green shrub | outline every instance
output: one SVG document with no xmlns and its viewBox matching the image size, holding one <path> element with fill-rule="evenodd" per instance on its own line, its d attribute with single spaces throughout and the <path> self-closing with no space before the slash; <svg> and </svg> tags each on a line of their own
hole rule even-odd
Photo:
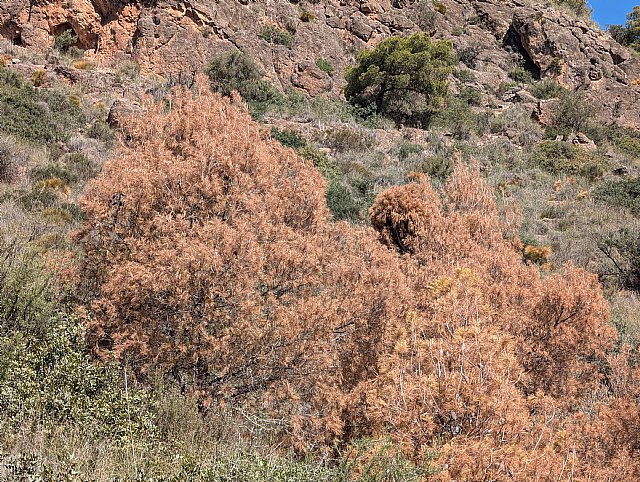
<svg viewBox="0 0 640 482">
<path fill-rule="evenodd" d="M 338 152 L 359 151 L 364 151 L 370 149 L 374 144 L 375 139 L 372 134 L 362 129 L 358 129 L 345 126 L 327 129 L 322 133 L 321 142 L 325 147 L 328 147 Z"/>
<path fill-rule="evenodd" d="M 60 295 L 50 275 L 45 274 L 43 260 L 37 252 L 29 243 L 29 236 L 21 232 L 13 234 L 4 223 L 0 227 L 0 297 L 0 336 L 7 337 L 19 332 L 33 333 L 44 337 L 50 315 L 56 312 Z M 27 231 L 29 227 L 25 226 L 21 230 Z"/>
<path fill-rule="evenodd" d="M 606 181 L 598 185 L 593 191 L 593 198 L 605 202 L 614 207 L 620 207 L 630 209 L 635 215 L 640 215 L 640 178 L 632 178 L 634 179 L 612 180 Z"/>
<path fill-rule="evenodd" d="M 410 157 L 417 154 L 422 154 L 424 151 L 424 147 L 420 144 L 408 142 L 403 140 L 399 142 L 396 146 L 394 150 L 399 160 L 404 162 Z"/>
<path fill-rule="evenodd" d="M 314 166 L 321 172 L 324 178 L 331 182 L 336 179 L 341 175 L 340 171 L 334 160 L 328 157 L 326 153 L 320 151 L 314 147 L 308 145 L 297 150 L 298 154 L 307 159 L 313 162 Z"/>
<path fill-rule="evenodd" d="M 582 131 L 596 112 L 595 107 L 587 101 L 584 95 L 580 93 L 563 90 L 560 94 L 557 100 L 553 101 L 551 110 L 552 114 L 552 126 L 556 128 L 560 133 L 566 134 L 570 132 Z"/>
<path fill-rule="evenodd" d="M 109 125 L 109 124 L 101 120 L 96 120 L 91 126 L 87 132 L 87 136 L 94 139 L 102 141 L 108 148 L 113 147 L 115 140 L 115 134 L 113 130 Z"/>
<path fill-rule="evenodd" d="M 571 10 L 578 16 L 589 16 L 591 11 L 590 7 L 588 5 L 586 0 L 553 0 L 556 4 L 568 7 Z"/>
<path fill-rule="evenodd" d="M 31 79 L 32 84 L 36 87 L 40 87 L 46 84 L 47 82 L 47 75 L 45 70 L 39 69 L 32 74 Z"/>
<path fill-rule="evenodd" d="M 523 84 L 528 84 L 534 81 L 531 72 L 522 66 L 516 66 L 508 72 L 508 77 L 517 82 Z"/>
<path fill-rule="evenodd" d="M 636 157 L 640 157 L 640 137 L 637 132 L 633 131 L 628 135 L 623 134 L 615 136 L 614 141 L 615 146 L 623 151 Z"/>
<path fill-rule="evenodd" d="M 71 176 L 71 181 L 74 183 L 83 183 L 95 177 L 100 171 L 100 166 L 96 161 L 90 158 L 86 154 L 79 152 L 64 155 L 63 162 L 64 166 Z"/>
<path fill-rule="evenodd" d="M 15 427 L 21 427 L 35 419 L 41 424 L 71 423 L 80 425 L 90 433 L 121 437 L 135 432 L 139 435 L 151 433 L 151 418 L 140 408 L 143 404 L 144 395 L 133 389 L 127 394 L 121 389 L 120 372 L 110 367 L 93 363 L 86 352 L 83 327 L 79 320 L 64 311 L 62 288 L 47 269 L 47 264 L 34 243 L 27 237 L 6 232 L 5 224 L 0 241 L 0 354 L 0 422 Z"/>
<path fill-rule="evenodd" d="M 294 37 L 292 34 L 273 25 L 264 25 L 261 29 L 258 35 L 259 37 L 269 43 L 273 44 L 282 45 L 290 49 L 293 45 Z"/>
<path fill-rule="evenodd" d="M 431 32 L 435 26 L 436 20 L 436 12 L 431 2 L 421 1 L 423 2 L 416 2 L 416 15 L 417 19 L 416 23 L 421 30 L 427 32 Z"/>
<path fill-rule="evenodd" d="M 476 66 L 479 55 L 481 51 L 480 47 L 476 45 L 468 46 L 461 49 L 457 52 L 458 60 L 469 68 L 474 69 Z"/>
<path fill-rule="evenodd" d="M 294 130 L 286 129 L 281 130 L 276 127 L 271 127 L 271 135 L 272 139 L 276 140 L 282 144 L 283 146 L 292 148 L 296 150 L 303 148 L 307 146 L 307 142 L 301 134 Z"/>
<path fill-rule="evenodd" d="M 463 69 L 456 69 L 453 73 L 453 74 L 456 78 L 462 82 L 475 82 L 476 80 L 476 76 L 471 70 L 462 68 Z"/>
<path fill-rule="evenodd" d="M 640 132 L 614 124 L 604 124 L 596 121 L 589 122 L 583 126 L 583 132 L 598 145 L 602 144 L 606 141 L 629 156 L 632 156 L 636 158 L 640 158 Z"/>
<path fill-rule="evenodd" d="M 18 74 L 10 70 L 0 66 L 0 131 L 30 142 L 47 143 L 67 140 L 71 132 L 77 129 L 84 121 L 84 115 L 80 107 L 72 102 L 68 94 L 64 91 L 53 89 L 44 89 L 36 90 Z"/>
<path fill-rule="evenodd" d="M 368 208 L 372 205 L 375 198 L 374 183 L 370 173 L 364 172 L 345 176 L 330 183 L 327 192 L 327 204 L 334 216 L 335 220 L 346 220 L 355 223 L 361 223 L 366 221 L 367 217 Z"/>
<path fill-rule="evenodd" d="M 206 73 L 211 83 L 213 90 L 226 96 L 230 95 L 232 91 L 237 90 L 242 96 L 247 86 L 253 84 L 261 80 L 263 76 L 254 60 L 247 53 L 237 50 L 233 50 L 216 56 L 211 60 L 206 69 Z"/>
<path fill-rule="evenodd" d="M 239 50 L 236 50 L 220 54 L 212 59 L 205 71 L 209 78 L 212 90 L 226 96 L 230 95 L 233 91 L 237 91 L 247 103 L 250 111 L 254 117 L 260 117 L 272 106 L 283 102 L 283 96 L 275 87 L 265 80 L 257 65 L 249 55 Z"/>
<path fill-rule="evenodd" d="M 323 175 L 330 182 L 338 178 L 341 174 L 335 162 L 328 157 L 325 153 L 320 151 L 315 147 L 309 144 L 305 138 L 295 131 L 287 129 L 281 130 L 276 127 L 272 127 L 271 134 L 272 138 L 287 147 L 293 148 L 296 152 L 300 156 L 311 161 L 314 165 Z"/>
<path fill-rule="evenodd" d="M 474 112 L 463 98 L 451 97 L 447 99 L 446 108 L 432 117 L 430 126 L 442 128 L 449 131 L 455 139 L 462 140 L 469 140 L 474 134 L 478 135 L 482 135 L 485 131 L 488 125 L 488 119 L 485 115 Z"/>
<path fill-rule="evenodd" d="M 360 439 L 349 447 L 349 453 L 344 457 L 338 471 L 345 477 L 338 480 L 357 480 L 361 482 L 388 482 L 392 481 L 417 482 L 429 479 L 431 475 L 437 474 L 437 470 L 431 464 L 435 454 L 427 453 L 421 463 L 417 464 L 407 459 L 397 445 L 391 439 L 385 438 L 380 440 Z M 360 478 L 351 478 L 356 474 L 361 474 Z"/>
<path fill-rule="evenodd" d="M 601 277 L 614 282 L 619 286 L 628 289 L 636 291 L 640 291 L 640 233 L 636 230 L 625 228 L 606 234 L 602 237 L 598 244 L 598 248 L 604 259 L 608 271 L 600 273 Z"/>
<path fill-rule="evenodd" d="M 74 222 L 75 218 L 74 214 L 69 210 L 62 207 L 50 207 L 42 210 L 41 215 L 46 221 L 52 224 L 61 226 L 65 225 L 70 224 Z"/>
<path fill-rule="evenodd" d="M 495 95 L 499 97 L 499 96 L 503 95 L 506 91 L 514 87 L 518 87 L 521 85 L 516 82 L 512 81 L 502 81 L 495 90 Z"/>
<path fill-rule="evenodd" d="M 95 365 L 84 351 L 83 329 L 80 323 L 72 317 L 52 311 L 46 314 L 47 329 L 37 336 L 25 331 L 16 331 L 0 337 L 0 408 L 4 419 L 20 423 L 35 416 L 50 423 L 70 422 L 80 424 L 98 433 L 123 437 L 130 431 L 127 403 L 135 407 L 141 405 L 145 398 L 141 392 L 130 393 L 128 402 L 123 392 L 119 389 L 118 374 L 103 366 Z M 151 420 L 135 412 L 132 419 L 136 432 L 143 433 L 151 428 Z"/>
<path fill-rule="evenodd" d="M 538 143 L 542 136 L 542 131 L 539 125 L 531 119 L 531 115 L 529 111 L 518 105 L 515 105 L 494 116 L 490 121 L 490 129 L 492 133 L 508 134 L 512 141 L 519 145 L 526 146 L 531 146 Z"/>
<path fill-rule="evenodd" d="M 522 151 L 515 146 L 510 140 L 502 137 L 495 140 L 495 141 L 487 143 L 482 146 L 477 154 L 478 161 L 488 165 L 502 165 L 511 168 L 519 161 Z"/>
<path fill-rule="evenodd" d="M 466 86 L 462 86 L 459 93 L 458 97 L 472 106 L 480 106 L 482 103 L 482 92 L 478 89 L 474 87 Z"/>
<path fill-rule="evenodd" d="M 601 177 L 607 164 L 593 154 L 579 147 L 569 143 L 557 141 L 544 141 L 535 146 L 530 158 L 530 164 L 553 174 L 579 175 L 592 180 Z"/>
<path fill-rule="evenodd" d="M 33 212 L 34 211 L 40 211 L 46 208 L 52 207 L 58 204 L 59 200 L 58 194 L 55 190 L 38 188 L 35 187 L 22 193 L 18 198 L 19 202 L 25 210 Z"/>
<path fill-rule="evenodd" d="M 609 25 L 608 28 L 609 32 L 616 41 L 637 51 L 640 52 L 640 6 L 635 6 L 632 11 L 627 16 L 627 20 L 625 25 Z"/>
<path fill-rule="evenodd" d="M 29 177 L 35 182 L 56 178 L 61 179 L 66 184 L 70 184 L 75 181 L 74 176 L 64 167 L 57 163 L 35 167 L 30 172 Z"/>
<path fill-rule="evenodd" d="M 426 174 L 430 177 L 442 181 L 448 178 L 453 171 L 454 167 L 453 156 L 430 156 L 424 160 L 420 168 L 421 172 Z"/>
<path fill-rule="evenodd" d="M 74 31 L 72 29 L 68 29 L 54 39 L 54 48 L 63 53 L 67 53 L 71 47 L 77 46 L 78 38 Z"/>
<path fill-rule="evenodd" d="M 85 51 L 80 48 L 75 46 L 70 46 L 65 53 L 65 56 L 72 60 L 79 60 L 83 58 L 84 56 L 84 52 Z"/>
<path fill-rule="evenodd" d="M 318 68 L 324 72 L 330 75 L 333 73 L 335 69 L 331 63 L 327 60 L 323 58 L 318 58 L 315 63 Z"/>
<path fill-rule="evenodd" d="M 415 124 L 426 125 L 431 114 L 441 110 L 448 87 L 447 78 L 453 72 L 456 60 L 451 43 L 446 41 L 431 41 L 429 34 L 420 33 L 405 37 L 391 37 L 383 40 L 372 50 L 361 51 L 357 57 L 357 65 L 348 69 L 345 75 L 347 82 L 344 92 L 347 101 L 362 107 L 373 106 L 377 115 L 385 115 L 398 122 L 407 122 Z"/>
<path fill-rule="evenodd" d="M 540 81 L 535 82 L 528 86 L 528 90 L 538 99 L 546 99 L 557 98 L 561 96 L 566 90 L 556 80 L 552 79 L 544 79 Z"/>
<path fill-rule="evenodd" d="M 18 164 L 23 164 L 22 160 L 23 156 L 20 149 L 17 144 L 12 138 L 3 136 L 0 135 L 0 182 L 11 182 L 16 179 L 18 172 Z"/>
</svg>

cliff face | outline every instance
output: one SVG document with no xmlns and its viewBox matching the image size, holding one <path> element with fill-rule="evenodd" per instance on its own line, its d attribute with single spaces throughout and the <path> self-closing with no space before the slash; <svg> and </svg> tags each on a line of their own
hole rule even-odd
<svg viewBox="0 0 640 482">
<path fill-rule="evenodd" d="M 41 50 L 50 49 L 56 36 L 71 28 L 78 37 L 78 45 L 90 57 L 106 58 L 131 57 L 147 70 L 162 74 L 200 70 L 215 53 L 236 47 L 245 50 L 261 63 L 268 77 L 281 88 L 296 88 L 310 95 L 338 96 L 344 84 L 343 73 L 358 51 L 390 35 L 404 35 L 420 30 L 430 31 L 434 37 L 452 40 L 457 51 L 474 51 L 477 56 L 472 65 L 481 89 L 493 93 L 499 84 L 508 79 L 507 72 L 518 64 L 524 65 L 535 78 L 556 77 L 566 87 L 583 90 L 601 110 L 602 119 L 640 130 L 640 60 L 593 25 L 562 12 L 517 0 L 442 0 L 435 9 L 433 3 L 411 0 L 328 0 L 323 2 L 274 0 L 115 0 L 4 0 L 0 6 L 0 34 L 20 45 Z M 266 42 L 263 28 L 276 27 L 292 42 L 290 46 Z M 327 59 L 336 69 L 332 75 L 320 70 L 314 62 L 319 58 Z"/>
</svg>

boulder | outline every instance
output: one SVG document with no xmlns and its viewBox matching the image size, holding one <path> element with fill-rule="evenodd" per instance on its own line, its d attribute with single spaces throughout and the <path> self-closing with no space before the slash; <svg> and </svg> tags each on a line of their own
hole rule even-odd
<svg viewBox="0 0 640 482">
<path fill-rule="evenodd" d="M 142 112 L 142 106 L 137 102 L 124 99 L 118 99 L 111 106 L 107 119 L 107 123 L 114 129 L 120 129 L 122 126 L 122 120 L 127 117 Z"/>
<path fill-rule="evenodd" d="M 326 73 L 317 67 L 315 63 L 310 61 L 303 61 L 298 63 L 291 77 L 291 84 L 295 87 L 304 90 L 310 96 L 314 97 L 328 92 L 332 90 L 333 84 L 331 77 Z"/>
</svg>

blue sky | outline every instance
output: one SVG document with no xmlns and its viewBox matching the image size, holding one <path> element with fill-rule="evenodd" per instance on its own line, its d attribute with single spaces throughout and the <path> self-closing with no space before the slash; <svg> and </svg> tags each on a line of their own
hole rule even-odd
<svg viewBox="0 0 640 482">
<path fill-rule="evenodd" d="M 592 18 L 600 24 L 604 28 L 609 24 L 624 24 L 626 20 L 626 15 L 631 12 L 634 6 L 640 5 L 640 0 L 588 0 L 588 2 L 593 9 Z"/>
</svg>

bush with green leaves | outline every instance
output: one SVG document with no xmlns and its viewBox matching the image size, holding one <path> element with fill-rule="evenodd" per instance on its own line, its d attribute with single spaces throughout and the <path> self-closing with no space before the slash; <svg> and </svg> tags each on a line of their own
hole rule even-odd
<svg viewBox="0 0 640 482">
<path fill-rule="evenodd" d="M 436 12 L 433 3 L 425 1 L 416 2 L 415 8 L 416 14 L 416 23 L 421 30 L 426 32 L 430 32 L 434 29 L 436 22 Z"/>
<path fill-rule="evenodd" d="M 596 155 L 582 148 L 567 142 L 557 141 L 544 141 L 535 146 L 530 156 L 529 163 L 534 167 L 538 167 L 552 174 L 578 175 L 593 180 L 602 176 L 606 167 L 606 163 Z"/>
<path fill-rule="evenodd" d="M 489 119 L 485 113 L 478 113 L 471 109 L 466 99 L 452 96 L 447 99 L 446 104 L 446 108 L 436 114 L 432 117 L 430 125 L 434 127 L 438 127 L 449 131 L 455 139 L 462 140 L 469 140 L 474 135 L 482 135 L 488 127 Z"/>
<path fill-rule="evenodd" d="M 337 152 L 361 151 L 365 151 L 371 148 L 375 144 L 375 139 L 370 131 L 363 129 L 346 126 L 340 126 L 327 129 L 320 135 L 319 140 L 322 145 L 331 149 Z"/>
<path fill-rule="evenodd" d="M 59 424 L 79 424 L 90 433 L 112 437 L 125 437 L 135 432 L 139 435 L 152 433 L 152 419 L 144 408 L 145 396 L 137 390 L 123 391 L 121 372 L 117 368 L 93 363 L 85 347 L 83 326 L 77 318 L 65 312 L 63 300 L 65 292 L 48 268 L 48 263 L 42 255 L 38 240 L 31 241 L 28 233 L 20 231 L 26 228 L 11 228 L 3 225 L 0 240 L 0 423 L 10 426 L 22 426 L 35 420 L 44 425 Z"/>
<path fill-rule="evenodd" d="M 366 221 L 368 208 L 372 205 L 376 195 L 374 179 L 370 172 L 364 170 L 359 172 L 352 172 L 347 175 L 343 175 L 328 186 L 326 197 L 328 206 L 336 220 L 345 220 L 355 223 L 361 223 Z"/>
<path fill-rule="evenodd" d="M 553 0 L 557 5 L 566 6 L 578 16 L 589 16 L 591 11 L 591 10 L 586 0 Z"/>
<path fill-rule="evenodd" d="M 459 68 L 461 69 L 456 69 L 453 73 L 454 76 L 459 80 L 464 83 L 469 82 L 474 82 L 477 80 L 476 76 L 471 70 L 464 68 Z"/>
<path fill-rule="evenodd" d="M 289 147 L 295 150 L 301 149 L 307 146 L 308 144 L 305 138 L 300 134 L 296 131 L 288 129 L 279 129 L 276 127 L 271 127 L 271 135 L 272 139 L 276 140 L 286 147 Z"/>
<path fill-rule="evenodd" d="M 482 91 L 476 87 L 466 86 L 461 86 L 459 90 L 459 98 L 464 101 L 469 105 L 474 106 L 480 106 L 482 103 Z"/>
<path fill-rule="evenodd" d="M 408 123 L 418 125 L 426 125 L 432 114 L 441 110 L 443 106 L 448 87 L 447 77 L 454 71 L 457 60 L 450 41 L 432 41 L 428 33 L 418 33 L 407 37 L 391 37 L 381 41 L 374 49 L 361 51 L 357 57 L 357 65 L 348 69 L 346 75 L 347 84 L 344 90 L 346 99 L 357 106 L 374 106 L 376 114 L 385 115 L 399 123 Z"/>
<path fill-rule="evenodd" d="M 420 167 L 420 171 L 426 174 L 431 178 L 440 181 L 444 181 L 452 174 L 454 167 L 454 161 L 452 156 L 434 155 L 436 156 L 430 156 L 425 159 Z"/>
<path fill-rule="evenodd" d="M 315 63 L 318 68 L 324 72 L 330 75 L 334 72 L 335 69 L 331 62 L 323 58 L 318 58 Z"/>
<path fill-rule="evenodd" d="M 456 53 L 460 62 L 461 62 L 469 68 L 474 69 L 476 66 L 478 58 L 481 52 L 481 48 L 477 45 L 473 45 L 462 48 Z"/>
<path fill-rule="evenodd" d="M 78 37 L 75 33 L 73 29 L 69 28 L 63 32 L 59 35 L 55 37 L 54 42 L 54 48 L 64 53 L 68 52 L 70 48 L 76 46 L 78 41 Z"/>
<path fill-rule="evenodd" d="M 545 100 L 559 97 L 565 93 L 566 89 L 559 84 L 555 79 L 548 79 L 548 78 L 533 83 L 528 86 L 528 89 L 536 98 Z"/>
<path fill-rule="evenodd" d="M 22 158 L 24 157 L 18 144 L 10 137 L 0 135 L 0 182 L 10 182 L 14 181 L 18 173 L 18 165 L 23 163 Z"/>
<path fill-rule="evenodd" d="M 640 132 L 633 129 L 623 127 L 616 124 L 606 124 L 599 122 L 589 122 L 584 127 L 584 133 L 598 145 L 607 143 L 623 153 L 625 157 L 636 158 L 640 158 Z"/>
<path fill-rule="evenodd" d="M 560 92 L 558 98 L 553 101 L 551 109 L 552 117 L 551 134 L 567 134 L 584 130 L 591 119 L 596 115 L 596 107 L 588 101 L 583 93 L 565 90 Z"/>
<path fill-rule="evenodd" d="M 543 133 L 540 127 L 531 117 L 531 112 L 519 105 L 515 105 L 493 116 L 490 120 L 490 131 L 493 133 L 498 133 L 509 136 L 514 143 L 523 146 L 532 146 L 538 143 L 542 137 Z"/>
<path fill-rule="evenodd" d="M 315 167 L 319 170 L 325 179 L 330 183 L 339 178 L 340 172 L 335 160 L 328 157 L 327 154 L 310 145 L 308 145 L 301 148 L 297 149 L 298 154 L 304 158 L 311 161 Z"/>
<path fill-rule="evenodd" d="M 87 132 L 87 136 L 94 139 L 98 140 L 102 142 L 109 148 L 113 147 L 116 137 L 113 129 L 109 125 L 108 123 L 102 120 L 96 120 L 91 126 Z"/>
<path fill-rule="evenodd" d="M 606 268 L 600 272 L 600 276 L 607 281 L 612 281 L 619 286 L 628 289 L 636 291 L 640 291 L 640 231 L 625 227 L 613 232 L 603 235 L 598 244 L 599 253 L 603 256 Z"/>
<path fill-rule="evenodd" d="M 632 155 L 636 157 L 640 157 L 640 137 L 637 132 L 633 131 L 628 135 L 621 135 L 616 137 L 614 141 L 615 146 L 628 154 Z"/>
<path fill-rule="evenodd" d="M 358 440 L 349 447 L 347 452 L 343 456 L 343 461 L 338 468 L 340 476 L 339 481 L 356 480 L 360 482 L 417 482 L 427 480 L 438 472 L 432 463 L 435 457 L 434 453 L 427 451 L 420 464 L 410 461 L 388 437 L 376 440 L 366 438 Z"/>
<path fill-rule="evenodd" d="M 205 71 L 209 78 L 212 90 L 226 96 L 230 96 L 233 91 L 237 91 L 247 103 L 250 111 L 254 117 L 260 117 L 274 104 L 282 102 L 283 96 L 272 84 L 263 79 L 263 75 L 256 63 L 247 53 L 237 50 L 233 50 L 216 56 L 211 60 Z"/>
<path fill-rule="evenodd" d="M 271 137 L 287 147 L 294 149 L 300 156 L 310 160 L 328 182 L 326 197 L 328 206 L 336 220 L 347 220 L 353 222 L 362 222 L 366 217 L 366 211 L 373 201 L 374 197 L 374 189 L 373 174 L 363 167 L 351 162 L 343 163 L 340 168 L 334 160 L 329 158 L 325 153 L 318 150 L 296 131 L 285 129 L 281 130 L 276 127 L 271 128 Z M 327 130 L 324 135 L 322 141 L 341 153 L 352 151 L 360 152 L 371 147 L 372 139 L 363 131 L 356 130 L 346 127 Z"/>
<path fill-rule="evenodd" d="M 29 174 L 30 179 L 35 182 L 57 178 L 64 182 L 65 186 L 71 184 L 75 179 L 71 172 L 59 163 L 46 164 L 48 165 L 37 166 L 32 169 Z"/>
<path fill-rule="evenodd" d="M 533 77 L 531 72 L 522 66 L 516 66 L 508 72 L 508 76 L 513 80 L 521 84 L 528 84 L 533 81 Z"/>
<path fill-rule="evenodd" d="M 606 181 L 598 185 L 593 191 L 593 198 L 605 202 L 614 207 L 624 208 L 628 209 L 637 215 L 640 215 L 640 178 L 630 178 L 632 179 L 612 180 Z"/>
<path fill-rule="evenodd" d="M 609 32 L 616 41 L 637 51 L 640 52 L 640 6 L 635 6 L 631 12 L 627 16 L 626 25 L 610 25 L 608 28 Z"/>
<path fill-rule="evenodd" d="M 116 369 L 94 364 L 85 351 L 83 326 L 73 317 L 53 310 L 46 320 L 46 325 L 34 332 L 19 330 L 0 335 L 0 408 L 3 420 L 20 425 L 35 418 L 46 424 L 66 423 L 80 424 L 88 428 L 96 435 L 126 437 L 132 429 L 139 435 L 152 432 L 152 417 L 140 409 L 146 400 L 143 392 L 134 389 L 125 394 L 121 381 L 122 374 Z"/>
<path fill-rule="evenodd" d="M 420 144 L 416 143 L 409 142 L 405 140 L 401 140 L 394 148 L 394 152 L 400 161 L 406 161 L 411 157 L 417 155 L 421 155 L 424 151 L 424 146 Z"/>
<path fill-rule="evenodd" d="M 294 37 L 292 34 L 273 25 L 264 25 L 261 29 L 258 36 L 262 39 L 271 44 L 282 45 L 288 48 L 293 47 Z"/>
<path fill-rule="evenodd" d="M 66 91 L 58 89 L 36 89 L 19 74 L 13 70 L 0 66 L 0 132 L 14 136 L 19 139 L 33 143 L 50 143 L 67 140 L 71 134 L 84 123 L 84 115 L 82 110 Z"/>
<path fill-rule="evenodd" d="M 371 194 L 373 187 L 369 179 L 364 182 L 356 177 L 354 182 L 349 181 L 353 176 L 345 176 L 346 172 L 340 169 L 335 160 L 328 157 L 326 153 L 320 151 L 296 131 L 285 129 L 281 130 L 276 127 L 272 127 L 271 132 L 272 139 L 276 140 L 286 147 L 294 149 L 298 155 L 306 159 L 310 160 L 328 182 L 328 187 L 326 195 L 327 203 L 335 218 L 339 220 L 345 219 L 353 221 L 361 221 L 363 209 L 368 207 L 372 201 Z M 345 147 L 345 139 L 341 136 L 345 134 L 347 138 L 352 139 L 353 132 L 349 129 L 349 133 L 335 134 L 339 137 L 336 141 L 341 147 Z M 356 147 L 361 145 L 364 140 L 355 134 Z"/>
<path fill-rule="evenodd" d="M 100 164 L 82 152 L 74 152 L 63 156 L 62 163 L 71 175 L 71 179 L 73 183 L 84 183 L 93 178 L 100 172 Z"/>
</svg>

